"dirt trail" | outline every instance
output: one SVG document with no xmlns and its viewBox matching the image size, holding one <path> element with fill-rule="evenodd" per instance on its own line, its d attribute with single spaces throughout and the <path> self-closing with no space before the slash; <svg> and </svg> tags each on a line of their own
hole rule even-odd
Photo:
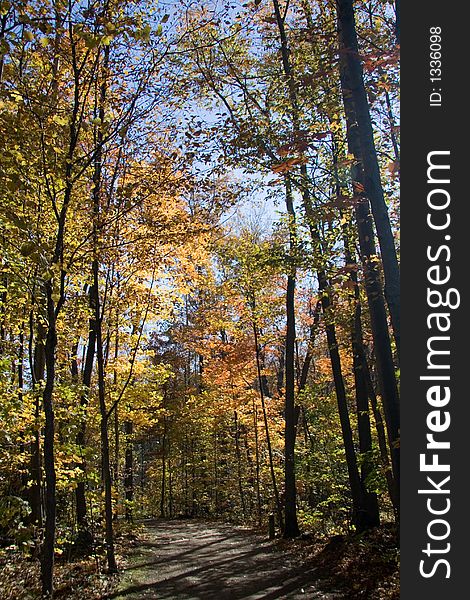
<svg viewBox="0 0 470 600">
<path fill-rule="evenodd" d="M 279 551 L 274 544 L 241 528 L 227 525 L 195 521 L 162 521 L 148 523 L 142 540 L 130 554 L 117 591 L 107 598 L 116 600 L 159 599 L 186 600 L 235 600 L 316 599 L 331 600 L 345 597 L 341 595 L 322 592 L 315 585 L 315 570 L 306 568 L 293 554 Z"/>
</svg>

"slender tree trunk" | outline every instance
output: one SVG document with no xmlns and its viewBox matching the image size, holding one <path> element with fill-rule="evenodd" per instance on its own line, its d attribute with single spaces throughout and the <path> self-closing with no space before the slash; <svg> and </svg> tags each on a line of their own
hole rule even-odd
<svg viewBox="0 0 470 600">
<path fill-rule="evenodd" d="M 398 491 L 393 475 L 387 443 L 387 437 L 381 411 L 378 405 L 377 399 L 371 378 L 369 366 L 367 362 L 366 355 L 363 344 L 360 350 L 363 369 L 365 376 L 368 394 L 375 422 L 381 459 L 387 483 L 387 487 L 394 510 L 396 519 L 398 519 L 399 505 L 399 501 L 397 497 Z"/>
<path fill-rule="evenodd" d="M 195 446 L 194 439 L 191 439 L 190 447 L 191 451 L 191 512 L 191 516 L 197 516 L 197 505 L 196 498 L 197 500 L 196 487 L 196 467 Z M 216 489 L 216 495 L 217 493 L 217 487 Z"/>
<path fill-rule="evenodd" d="M 163 417 L 164 427 L 164 431 L 162 441 L 162 473 L 161 488 L 160 511 L 160 516 L 165 518 L 165 505 L 166 483 L 166 419 L 167 418 Z"/>
<path fill-rule="evenodd" d="M 280 350 L 279 361 L 279 368 L 277 372 L 276 381 L 276 386 L 279 396 L 283 395 L 284 386 L 284 382 L 285 360 L 285 349 L 283 346 Z"/>
<path fill-rule="evenodd" d="M 6 337 L 6 311 L 7 293 L 8 279 L 5 274 L 2 278 L 2 285 L 4 288 L 0 295 L 0 310 L 1 308 L 0 317 L 0 351 L 2 355 L 4 352 L 4 344 Z M 5 239 L 3 239 L 2 243 L 5 244 Z"/>
<path fill-rule="evenodd" d="M 397 138 L 395 131 L 396 124 L 389 93 L 388 90 L 385 90 L 385 95 L 387 110 L 387 114 L 389 122 L 390 128 L 390 136 L 394 153 L 395 160 L 398 162 L 400 159 L 400 153 Z"/>
<path fill-rule="evenodd" d="M 238 420 L 238 415 L 236 409 L 234 412 L 235 445 L 237 461 L 237 466 L 238 484 L 241 506 L 244 519 L 246 518 L 246 507 L 243 486 L 242 471 L 241 456 L 239 439 L 240 435 Z"/>
<path fill-rule="evenodd" d="M 8 15 L 9 11 L 8 10 L 7 14 L 2 15 L 0 19 L 0 42 L 4 39 L 7 26 Z M 1 84 L 3 80 L 4 58 L 4 54 L 2 53 L 0 57 L 0 84 Z"/>
<path fill-rule="evenodd" d="M 82 377 L 83 390 L 80 399 L 80 409 L 81 411 L 76 440 L 77 445 L 81 452 L 85 446 L 86 432 L 86 419 L 85 412 L 88 405 L 96 343 L 96 332 L 94 299 L 96 294 L 91 286 L 88 291 L 89 299 L 89 306 L 91 315 L 89 319 L 89 325 L 88 340 Z M 86 490 L 85 481 L 82 477 L 77 485 L 75 492 L 76 506 L 76 514 L 78 530 L 91 540 L 89 535 L 87 535 L 88 529 L 87 519 Z M 81 467 L 84 474 L 87 467 L 83 460 Z"/>
<path fill-rule="evenodd" d="M 305 388 L 306 385 L 310 367 L 313 357 L 314 347 L 314 343 L 317 330 L 320 318 L 321 302 L 317 302 L 313 315 L 314 319 L 312 324 L 310 327 L 310 336 L 306 353 L 302 367 L 299 380 L 298 387 L 298 393 L 302 392 Z"/>
<path fill-rule="evenodd" d="M 217 432 L 214 432 L 214 463 L 213 462 L 214 470 L 214 481 L 215 505 L 215 510 L 216 516 L 219 512 L 219 483 L 218 460 L 218 445 Z"/>
<path fill-rule="evenodd" d="M 244 449 L 243 456 L 245 456 L 248 468 L 249 475 L 247 475 L 247 479 L 248 487 L 253 489 L 254 492 L 256 485 L 255 470 L 250 448 L 248 440 L 248 431 L 246 426 L 239 423 L 240 436 L 243 438 L 243 445 Z M 247 511 L 247 515 L 253 515 L 255 503 L 254 498 L 255 494 L 247 494 L 246 492 L 245 497 Z"/>
<path fill-rule="evenodd" d="M 287 212 L 289 220 L 289 244 L 290 262 L 288 272 L 286 300 L 286 312 L 285 381 L 285 518 L 284 538 L 291 538 L 296 537 L 300 534 L 297 518 L 296 493 L 295 458 L 296 423 L 297 419 L 295 401 L 295 340 L 296 336 L 295 325 L 295 294 L 296 280 L 295 253 L 297 244 L 295 226 L 295 213 L 291 183 L 289 174 L 285 178 L 286 195 L 285 195 Z M 294 136 L 299 133 L 299 110 L 296 89 L 290 59 L 290 53 L 285 25 L 286 10 L 282 16 L 279 0 L 273 0 L 273 6 L 280 39 L 282 66 L 287 80 L 289 101 L 291 106 Z"/>
<path fill-rule="evenodd" d="M 77 485 L 75 490 L 76 508 L 76 517 L 78 532 L 77 538 L 75 543 L 75 547 L 87 551 L 91 546 L 93 541 L 93 537 L 87 526 L 86 517 L 85 481 L 81 480 Z M 87 405 L 82 403 L 83 391 L 80 401 L 80 422 L 76 439 L 80 454 L 83 450 L 85 420 L 82 409 Z M 77 356 L 78 350 L 78 341 L 73 344 L 71 355 L 71 373 L 73 382 L 77 385 L 79 381 L 79 373 Z M 85 474 L 85 465 L 82 457 L 80 464 L 83 475 Z"/>
<path fill-rule="evenodd" d="M 400 0 L 395 0 L 395 33 L 396 39 L 398 44 L 400 44 Z"/>
<path fill-rule="evenodd" d="M 361 356 L 362 337 L 361 308 L 360 302 L 357 297 L 353 320 L 352 339 L 353 365 L 355 382 L 357 417 L 359 440 L 359 450 L 362 458 L 361 463 L 361 483 L 364 490 L 365 501 L 369 523 L 371 527 L 380 525 L 379 507 L 376 493 L 367 491 L 367 480 L 374 468 L 372 461 L 372 441 L 367 386 Z"/>
<path fill-rule="evenodd" d="M 46 484 L 45 493 L 45 525 L 44 538 L 41 553 L 41 571 L 42 591 L 44 595 L 53 597 L 53 590 L 54 549 L 55 541 L 56 517 L 56 478 L 54 450 L 55 419 L 53 401 L 53 394 L 55 375 L 55 352 L 57 344 L 56 319 L 56 314 L 54 302 L 52 298 L 53 292 L 52 282 L 48 280 L 45 284 L 47 303 L 48 326 L 45 347 L 46 382 L 43 393 L 43 402 L 45 417 L 44 440 L 44 467 Z"/>
<path fill-rule="evenodd" d="M 114 409 L 114 435 L 115 439 L 114 452 L 114 465 L 113 467 L 114 479 L 115 483 L 119 482 L 120 435 L 120 426 L 118 405 L 116 405 Z M 119 351 L 119 334 L 118 313 L 116 317 L 115 333 L 114 356 L 114 365 L 116 365 Z M 117 380 L 118 378 L 116 366 L 114 366 L 113 373 L 113 387 L 115 391 L 117 388 Z M 118 288 L 118 294 L 119 292 L 119 286 Z"/>
<path fill-rule="evenodd" d="M 189 499 L 188 466 L 188 439 L 186 435 L 185 437 L 184 444 L 183 449 L 184 447 L 184 451 L 183 466 L 184 464 L 183 472 L 184 502 L 184 515 L 188 517 L 190 513 L 189 504 Z"/>
<path fill-rule="evenodd" d="M 321 297 L 320 301 L 324 318 L 329 353 L 341 426 L 353 506 L 352 520 L 356 528 L 360 531 L 376 525 L 376 517 L 374 513 L 372 504 L 367 501 L 365 489 L 360 477 L 349 414 L 348 404 L 343 375 L 335 324 L 332 313 L 333 309 L 326 272 L 321 266 L 317 271 L 318 284 Z M 302 166 L 301 172 L 303 181 L 303 187 L 302 196 L 313 245 L 321 252 L 321 239 L 314 222 L 314 213 L 308 183 L 306 167 Z"/>
<path fill-rule="evenodd" d="M 357 141 L 351 149 L 363 173 L 362 183 L 365 189 L 365 194 L 370 202 L 380 247 L 385 280 L 385 295 L 390 313 L 398 356 L 400 348 L 400 273 L 395 244 L 380 177 L 380 171 L 374 141 L 373 131 L 358 45 L 353 4 L 353 0 L 336 0 L 340 47 L 340 59 L 342 72 L 341 85 L 346 116 L 356 131 Z"/>
<path fill-rule="evenodd" d="M 286 315 L 287 319 L 286 328 L 285 357 L 285 385 L 286 389 L 285 396 L 285 515 L 284 538 L 296 538 L 300 534 L 297 519 L 295 462 L 296 416 L 295 395 L 295 304 L 296 269 L 294 265 L 296 244 L 295 221 L 295 215 L 292 191 L 289 177 L 286 177 L 286 206 L 289 219 L 290 243 L 290 260 L 287 283 L 286 304 Z"/>
<path fill-rule="evenodd" d="M 368 513 L 364 491 L 358 469 L 356 454 L 350 421 L 346 392 L 342 372 L 341 361 L 335 327 L 331 315 L 329 295 L 323 293 L 321 301 L 325 318 L 325 323 L 329 353 L 330 357 L 339 413 L 346 459 L 353 504 L 353 521 L 359 532 L 371 526 L 371 520 Z M 320 290 L 326 289 L 326 282 L 322 280 L 319 284 Z"/>
<path fill-rule="evenodd" d="M 69 129 L 69 142 L 64 177 L 65 182 L 62 205 L 60 211 L 56 213 L 57 226 L 54 251 L 50 263 L 51 267 L 59 267 L 60 274 L 56 274 L 44 281 L 43 286 L 46 300 L 47 328 L 45 347 L 46 380 L 43 392 L 43 405 L 45 417 L 44 440 L 43 444 L 44 458 L 44 468 L 46 485 L 45 492 L 45 522 L 44 537 L 41 552 L 41 579 L 43 595 L 53 597 L 53 590 L 54 552 L 56 529 L 56 478 L 54 449 L 55 439 L 55 421 L 53 397 L 55 378 L 57 335 L 57 317 L 65 300 L 64 291 L 65 274 L 63 267 L 64 238 L 68 208 L 72 197 L 73 184 L 72 171 L 73 159 L 78 140 L 77 119 L 79 107 L 78 97 L 79 77 L 74 68 L 74 100 Z M 57 97 L 58 48 L 60 37 L 59 29 L 60 17 L 55 5 L 55 25 L 56 29 L 54 58 L 52 68 L 52 85 L 53 97 Z M 54 291 L 59 291 L 59 298 L 56 305 L 54 299 Z"/>
<path fill-rule="evenodd" d="M 22 319 L 23 323 L 19 335 L 18 362 L 17 370 L 18 384 L 18 402 L 21 407 L 23 404 L 24 371 L 25 349 L 24 327 L 25 317 L 25 313 L 24 311 Z M 21 492 L 25 499 L 28 500 L 28 492 L 27 488 L 28 482 L 28 475 L 27 471 L 22 469 L 21 474 Z M 26 444 L 21 440 L 19 447 L 20 452 L 22 456 L 26 456 Z"/>
<path fill-rule="evenodd" d="M 256 304 L 254 294 L 253 292 L 252 301 L 253 331 L 254 335 L 255 351 L 257 370 L 258 383 L 264 422 L 270 471 L 279 523 L 281 530 L 283 530 L 283 520 L 281 504 L 274 467 L 273 455 L 266 406 L 260 358 L 260 351 L 258 334 L 258 330 L 255 319 Z"/>
<path fill-rule="evenodd" d="M 257 408 L 254 397 L 253 399 L 253 419 L 254 423 L 255 443 L 255 471 L 256 475 L 255 484 L 256 493 L 257 513 L 258 525 L 260 528 L 262 521 L 261 501 L 260 486 L 260 466 L 259 447 L 258 424 L 258 419 Z"/>
<path fill-rule="evenodd" d="M 97 360 L 98 384 L 98 394 L 100 414 L 100 430 L 102 473 L 105 498 L 105 528 L 106 550 L 108 568 L 109 572 L 117 572 L 117 567 L 114 550 L 113 518 L 112 503 L 112 486 L 110 464 L 109 442 L 108 435 L 108 421 L 105 394 L 104 356 L 103 352 L 102 329 L 101 314 L 99 294 L 99 268 L 97 258 L 93 262 L 93 274 L 94 282 L 93 287 L 95 295 L 94 301 L 95 305 L 96 350 Z"/>
<path fill-rule="evenodd" d="M 351 339 L 355 388 L 359 446 L 359 450 L 361 457 L 361 469 L 360 474 L 363 491 L 366 517 L 365 522 L 366 526 L 374 527 L 380 525 L 380 515 L 377 494 L 367 490 L 367 481 L 374 469 L 372 461 L 372 437 L 369 410 L 368 393 L 366 375 L 362 358 L 363 348 L 362 311 L 357 273 L 357 265 L 350 241 L 346 226 L 343 226 L 343 241 L 345 256 L 345 263 L 350 269 L 350 280 L 354 287 L 352 298 Z M 339 178 L 337 176 L 336 193 L 340 194 Z M 334 159 L 336 171 L 336 153 Z"/>
<path fill-rule="evenodd" d="M 120 426 L 118 404 L 114 409 L 113 423 L 114 427 L 114 457 L 112 473 L 114 483 L 118 488 L 119 476 L 119 470 L 120 436 Z"/>
<path fill-rule="evenodd" d="M 43 524 L 42 514 L 43 516 L 41 497 L 41 458 L 40 435 L 40 397 L 39 388 L 40 382 L 44 381 L 45 375 L 45 339 L 46 333 L 42 324 L 38 323 L 35 343 L 32 374 L 35 394 L 34 405 L 35 413 L 34 417 L 35 421 L 34 436 L 31 446 L 31 474 L 32 484 L 30 488 L 31 522 L 37 525 L 40 530 Z M 32 337 L 33 325 L 32 319 L 34 315 L 30 314 L 30 334 Z"/>
<path fill-rule="evenodd" d="M 105 499 L 105 530 L 107 560 L 109 572 L 117 572 L 114 547 L 112 496 L 112 485 L 108 431 L 108 416 L 106 402 L 103 341 L 102 330 L 102 312 L 99 289 L 99 263 L 98 256 L 99 250 L 98 237 L 99 225 L 101 214 L 101 204 L 100 200 L 102 179 L 102 163 L 103 135 L 100 127 L 96 129 L 96 149 L 93 178 L 93 190 L 92 194 L 93 206 L 93 249 L 94 255 L 92 264 L 95 319 L 97 368 L 98 380 L 98 394 L 100 414 L 100 429 L 102 473 Z M 109 59 L 109 45 L 104 48 L 104 58 L 102 70 L 103 76 L 103 81 L 100 87 L 100 94 L 98 110 L 98 115 L 101 121 L 104 122 L 104 106 L 107 88 L 107 71 Z"/>
<path fill-rule="evenodd" d="M 168 485 L 169 507 L 169 517 L 172 518 L 174 517 L 174 504 L 173 493 L 174 495 L 173 488 L 173 469 L 171 457 L 171 451 L 170 436 L 168 442 L 168 470 L 169 480 Z"/>
<path fill-rule="evenodd" d="M 134 476 L 133 472 L 134 468 L 133 463 L 133 425 L 132 421 L 128 420 L 124 424 L 124 430 L 126 438 L 125 457 L 125 476 L 124 480 L 125 498 L 126 503 L 125 514 L 126 521 L 131 522 L 133 521 L 133 513 L 132 506 L 134 499 Z"/>
</svg>

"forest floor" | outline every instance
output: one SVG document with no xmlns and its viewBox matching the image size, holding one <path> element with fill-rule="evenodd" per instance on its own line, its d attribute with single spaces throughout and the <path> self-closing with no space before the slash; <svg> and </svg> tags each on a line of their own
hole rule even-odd
<svg viewBox="0 0 470 600">
<path fill-rule="evenodd" d="M 275 544 L 243 528 L 225 524 L 187 520 L 183 521 L 157 521 L 147 526 L 143 535 L 129 556 L 118 589 L 107 598 L 119 600 L 134 600 L 148 598 L 175 600 L 217 599 L 230 600 L 259 600 L 315 598 L 328 600 L 342 596 L 320 591 L 315 584 L 315 569 L 307 569 L 294 553 L 279 551 Z"/>
<path fill-rule="evenodd" d="M 111 600 L 165 599 L 170 600 L 221 600 L 345 599 L 390 600 L 399 598 L 398 583 L 398 553 L 392 531 L 384 528 L 360 536 L 346 537 L 338 536 L 330 540 L 315 543 L 310 539 L 291 541 L 268 541 L 265 535 L 256 534 L 247 528 L 220 523 L 194 520 L 174 521 L 157 520 L 148 522 L 128 554 L 121 578 L 114 592 L 106 596 Z"/>
<path fill-rule="evenodd" d="M 62 600 L 138 600 L 142 599 L 169 600 L 271 600 L 295 599 L 394 600 L 399 599 L 398 582 L 398 551 L 392 530 L 385 527 L 359 536 L 338 536 L 329 540 L 300 539 L 293 541 L 276 540 L 268 542 L 267 537 L 247 528 L 214 521 L 158 519 L 144 522 L 135 533 L 119 536 L 117 547 L 120 575 L 111 577 L 97 572 L 92 559 L 56 564 L 56 598 Z M 0 600 L 26 600 L 40 598 L 37 560 L 26 563 L 17 555 L 13 560 L 4 555 L 0 563 Z"/>
</svg>

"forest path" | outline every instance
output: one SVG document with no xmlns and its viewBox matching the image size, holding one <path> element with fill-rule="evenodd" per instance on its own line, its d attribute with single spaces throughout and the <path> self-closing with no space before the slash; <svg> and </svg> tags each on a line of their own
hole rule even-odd
<svg viewBox="0 0 470 600">
<path fill-rule="evenodd" d="M 252 533 L 243 528 L 218 523 L 188 520 L 180 521 L 157 520 L 147 523 L 142 539 L 130 553 L 117 590 L 107 598 L 118 600 L 159 599 L 184 600 L 256 600 L 315 599 L 332 600 L 345 596 L 320 591 L 316 586 L 315 569 L 306 567 L 293 553 L 281 551 L 264 537 Z"/>
</svg>

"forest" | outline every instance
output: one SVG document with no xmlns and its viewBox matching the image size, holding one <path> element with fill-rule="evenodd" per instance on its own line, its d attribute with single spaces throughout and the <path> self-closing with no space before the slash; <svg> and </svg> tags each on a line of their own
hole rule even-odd
<svg viewBox="0 0 470 600">
<path fill-rule="evenodd" d="M 222 523 L 253 530 L 298 554 L 316 544 L 351 544 L 352 555 L 367 546 L 369 564 L 386 555 L 394 589 L 343 593 L 340 598 L 392 598 L 397 592 L 400 463 L 399 384 L 400 318 L 399 247 L 399 5 L 386 0 L 0 0 L 0 598 L 104 598 L 117 586 L 131 541 L 136 545 L 148 519 L 182 529 L 200 523 Z M 122 598 L 215 598 L 219 595 L 159 595 L 157 586 L 153 595 L 126 595 Z"/>
</svg>

